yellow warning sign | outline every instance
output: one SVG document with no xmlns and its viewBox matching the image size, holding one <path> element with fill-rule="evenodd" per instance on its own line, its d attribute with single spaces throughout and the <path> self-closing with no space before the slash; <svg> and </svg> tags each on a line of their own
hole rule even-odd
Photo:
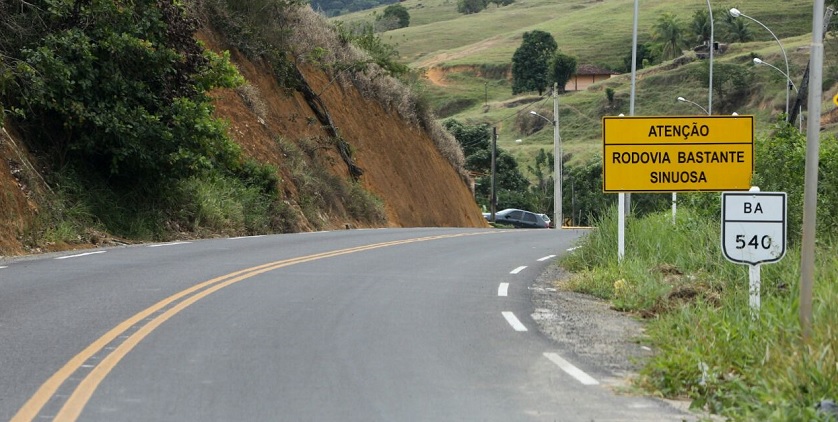
<svg viewBox="0 0 838 422">
<path fill-rule="evenodd" d="M 833 97 L 833 101 L 836 106 L 838 106 L 838 93 L 835 93 L 837 94 Z"/>
<path fill-rule="evenodd" d="M 670 192 L 693 191 L 726 191 L 749 190 L 754 164 L 753 143 L 753 116 L 731 116 L 622 117 L 603 117 L 603 192 Z"/>
</svg>

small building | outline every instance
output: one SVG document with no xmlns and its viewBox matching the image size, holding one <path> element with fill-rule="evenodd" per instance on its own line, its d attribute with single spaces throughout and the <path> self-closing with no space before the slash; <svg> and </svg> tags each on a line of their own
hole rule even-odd
<svg viewBox="0 0 838 422">
<path fill-rule="evenodd" d="M 610 78 L 619 73 L 609 70 L 603 69 L 593 65 L 578 65 L 575 73 L 569 80 L 565 86 L 565 91 L 575 91 L 584 90 L 593 84 Z"/>
</svg>

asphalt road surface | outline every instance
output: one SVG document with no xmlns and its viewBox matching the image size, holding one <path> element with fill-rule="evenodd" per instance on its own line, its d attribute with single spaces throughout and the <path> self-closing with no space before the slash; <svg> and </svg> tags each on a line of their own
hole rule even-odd
<svg viewBox="0 0 838 422">
<path fill-rule="evenodd" d="M 0 260 L 0 420 L 27 421 L 650 421 L 680 421 L 686 416 L 656 400 L 616 395 L 598 383 L 597 362 L 573 361 L 537 330 L 528 286 L 555 257 L 568 252 L 583 230 L 387 229 L 357 230 L 209 240 L 100 249 Z"/>
</svg>

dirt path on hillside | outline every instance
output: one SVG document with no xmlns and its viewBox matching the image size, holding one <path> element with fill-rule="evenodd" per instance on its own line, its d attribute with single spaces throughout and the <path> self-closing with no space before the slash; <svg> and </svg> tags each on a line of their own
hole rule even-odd
<svg viewBox="0 0 838 422">
<path fill-rule="evenodd" d="M 437 66 L 447 61 L 459 59 L 493 47 L 500 42 L 500 37 L 492 37 L 467 46 L 463 49 L 452 52 L 444 52 L 428 58 L 418 63 L 415 67 L 427 69 L 425 73 L 430 82 L 437 86 L 448 86 L 444 81 L 444 71 Z"/>
</svg>

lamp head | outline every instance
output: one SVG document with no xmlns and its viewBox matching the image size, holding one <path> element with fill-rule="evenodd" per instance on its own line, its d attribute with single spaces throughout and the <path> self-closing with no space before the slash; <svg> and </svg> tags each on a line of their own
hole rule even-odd
<svg viewBox="0 0 838 422">
<path fill-rule="evenodd" d="M 729 10 L 729 14 L 733 17 L 736 18 L 740 16 L 741 14 L 741 12 L 736 8 L 732 8 Z"/>
<path fill-rule="evenodd" d="M 677 100 L 682 102 L 686 102 L 687 100 L 683 97 L 679 97 L 681 96 L 677 97 Z"/>
<path fill-rule="evenodd" d="M 758 58 L 754 58 L 753 61 L 753 63 L 757 65 L 764 64 L 765 62 Z"/>
<path fill-rule="evenodd" d="M 535 111 L 531 110 L 530 113 L 530 114 L 534 115 L 538 115 Z"/>
</svg>

